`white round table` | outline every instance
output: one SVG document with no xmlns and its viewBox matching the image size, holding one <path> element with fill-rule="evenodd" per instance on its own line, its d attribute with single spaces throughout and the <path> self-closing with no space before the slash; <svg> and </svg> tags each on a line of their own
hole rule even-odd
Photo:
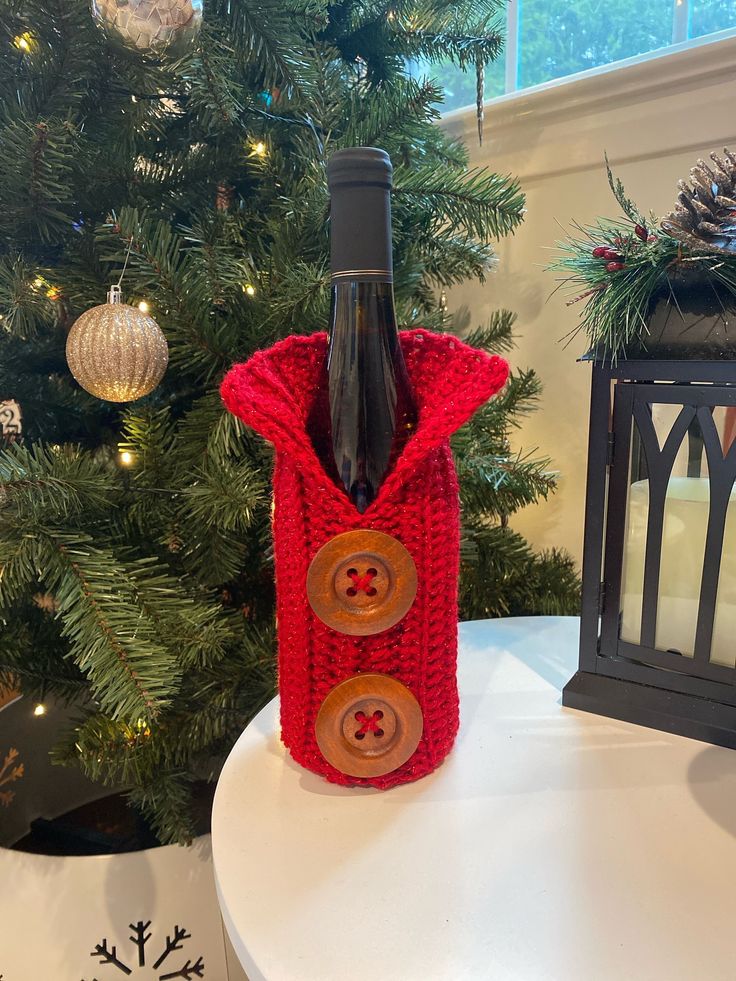
<svg viewBox="0 0 736 981">
<path fill-rule="evenodd" d="M 279 742 L 276 699 L 254 719 L 233 749 L 220 778 L 213 813 L 213 852 L 219 899 L 230 939 L 251 981 L 460 981 L 466 979 L 509 981 L 732 981 L 736 976 L 736 887 L 736 753 L 727 750 L 560 707 L 560 689 L 576 668 L 578 620 L 571 618 L 521 618 L 461 624 L 459 670 L 462 721 L 458 742 L 444 765 L 428 778 L 385 792 L 335 787 L 293 763 Z"/>
</svg>

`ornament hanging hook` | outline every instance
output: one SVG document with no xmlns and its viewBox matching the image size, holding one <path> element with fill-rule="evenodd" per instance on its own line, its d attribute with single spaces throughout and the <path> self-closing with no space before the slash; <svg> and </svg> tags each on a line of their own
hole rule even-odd
<svg viewBox="0 0 736 981">
<path fill-rule="evenodd" d="M 122 282 L 125 274 L 132 249 L 134 240 L 131 235 L 126 253 L 123 266 L 117 283 L 111 286 L 107 296 L 107 302 L 113 304 L 122 303 Z"/>
</svg>

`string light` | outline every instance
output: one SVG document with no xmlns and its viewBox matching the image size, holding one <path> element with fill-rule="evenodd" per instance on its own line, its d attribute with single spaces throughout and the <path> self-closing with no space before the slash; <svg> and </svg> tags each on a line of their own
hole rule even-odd
<svg viewBox="0 0 736 981">
<path fill-rule="evenodd" d="M 243 285 L 243 290 L 247 295 L 251 297 L 255 295 L 256 291 L 255 287 L 249 283 Z"/>
<path fill-rule="evenodd" d="M 43 703 L 38 703 L 34 708 L 33 712 L 34 716 L 38 717 L 42 716 L 46 714 L 46 707 Z"/>
<path fill-rule="evenodd" d="M 127 450 L 123 450 L 119 452 L 119 459 L 120 463 L 124 466 L 131 466 L 134 462 L 134 454 Z"/>
<path fill-rule="evenodd" d="M 53 302 L 58 300 L 61 296 L 61 292 L 59 288 L 52 285 L 46 292 L 46 297 Z"/>
<path fill-rule="evenodd" d="M 23 53 L 28 53 L 32 51 L 34 39 L 33 36 L 30 32 L 24 32 L 24 33 L 15 37 L 13 41 L 14 46 Z"/>
<path fill-rule="evenodd" d="M 126 741 L 131 748 L 135 748 L 142 740 L 151 737 L 151 730 L 146 720 L 140 718 L 130 725 L 124 724 L 120 728 Z"/>
<path fill-rule="evenodd" d="M 252 145 L 252 154 L 261 158 L 266 156 L 267 152 L 267 146 L 263 141 L 259 141 Z"/>
<path fill-rule="evenodd" d="M 41 288 L 46 285 L 46 281 L 40 276 L 33 281 L 33 287 L 37 290 Z"/>
<path fill-rule="evenodd" d="M 149 305 L 144 299 L 138 303 L 138 309 L 143 313 L 148 313 L 150 309 Z"/>
</svg>

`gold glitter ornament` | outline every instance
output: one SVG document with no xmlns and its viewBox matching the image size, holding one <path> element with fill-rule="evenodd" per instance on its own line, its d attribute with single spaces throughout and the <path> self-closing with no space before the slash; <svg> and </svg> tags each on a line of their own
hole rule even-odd
<svg viewBox="0 0 736 981">
<path fill-rule="evenodd" d="M 115 402 L 130 402 L 147 395 L 159 384 L 168 364 L 168 346 L 164 335 L 153 318 L 136 307 L 122 303 L 120 286 L 113 286 L 108 294 L 108 302 L 86 311 L 74 323 L 67 338 L 66 351 L 67 362 L 74 378 L 87 392 L 100 399 Z"/>
<path fill-rule="evenodd" d="M 91 0 L 92 17 L 111 43 L 128 53 L 163 55 L 178 57 L 184 54 L 199 32 L 202 22 L 203 0 Z"/>
</svg>

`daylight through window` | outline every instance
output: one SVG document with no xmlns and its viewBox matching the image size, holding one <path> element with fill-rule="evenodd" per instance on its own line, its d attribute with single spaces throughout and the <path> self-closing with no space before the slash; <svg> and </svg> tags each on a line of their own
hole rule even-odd
<svg viewBox="0 0 736 981">
<path fill-rule="evenodd" d="M 507 40 L 501 58 L 486 70 L 486 98 L 491 98 L 636 56 L 665 49 L 672 45 L 736 27 L 736 0 L 619 0 L 614 4 L 602 4 L 597 0 L 510 0 L 505 9 L 505 35 Z M 427 72 L 439 80 L 445 91 L 444 112 L 475 103 L 475 75 L 473 71 L 465 73 L 452 64 L 428 66 Z"/>
</svg>

